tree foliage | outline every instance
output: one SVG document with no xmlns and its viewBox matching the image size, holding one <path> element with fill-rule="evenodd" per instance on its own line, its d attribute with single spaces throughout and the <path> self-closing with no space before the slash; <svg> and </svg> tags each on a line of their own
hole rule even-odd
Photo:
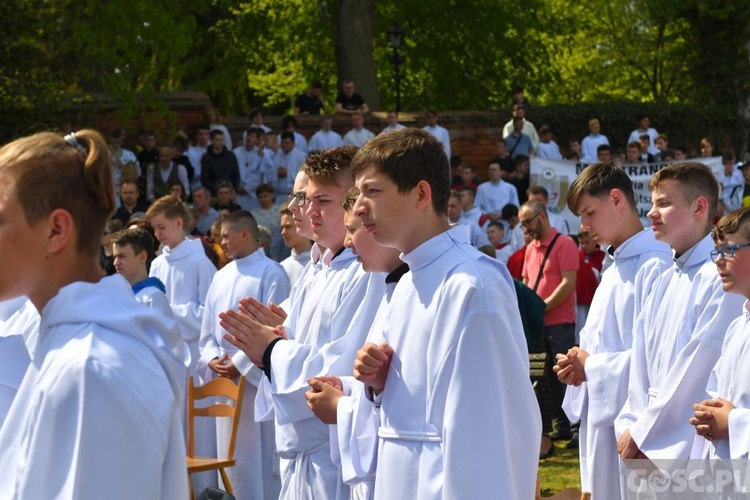
<svg viewBox="0 0 750 500">
<path fill-rule="evenodd" d="M 750 13 L 744 0 L 580 0 L 528 0 L 522 4 L 505 0 L 378 0 L 371 11 L 372 42 L 376 81 L 359 84 L 378 89 L 383 109 L 395 104 L 394 74 L 387 31 L 397 19 L 405 31 L 402 91 L 403 109 L 492 109 L 509 105 L 511 88 L 521 84 L 533 101 L 542 104 L 617 101 L 704 104 L 732 112 L 746 105 L 748 96 Z M 65 99 L 106 93 L 135 106 L 135 96 L 152 96 L 157 90 L 205 90 L 226 114 L 242 114 L 252 105 L 263 105 L 277 112 L 290 111 L 294 98 L 313 80 L 322 80 L 327 100 L 333 104 L 339 77 L 347 71 L 337 66 L 336 47 L 338 15 L 342 0 L 196 0 L 179 4 L 166 0 L 46 0 L 5 0 L 0 7 L 6 21 L 4 43 L 0 50 L 0 107 L 8 109 L 48 107 Z"/>
</svg>

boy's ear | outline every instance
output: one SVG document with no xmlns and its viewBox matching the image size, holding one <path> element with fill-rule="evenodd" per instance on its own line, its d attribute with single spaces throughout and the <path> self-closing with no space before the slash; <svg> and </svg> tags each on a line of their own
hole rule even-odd
<svg viewBox="0 0 750 500">
<path fill-rule="evenodd" d="M 147 262 L 148 258 L 148 254 L 146 250 L 142 250 L 137 256 L 139 261 L 143 264 L 144 264 Z"/>
<path fill-rule="evenodd" d="M 704 196 L 699 196 L 695 201 L 695 208 L 693 214 L 693 218 L 696 220 L 702 219 L 704 216 L 707 217 L 709 210 L 709 206 L 710 204 L 708 198 Z"/>
<path fill-rule="evenodd" d="M 430 184 L 426 180 L 422 180 L 418 182 L 416 187 L 418 196 L 417 201 L 417 207 L 422 210 L 429 206 L 432 202 L 432 192 Z"/>
</svg>

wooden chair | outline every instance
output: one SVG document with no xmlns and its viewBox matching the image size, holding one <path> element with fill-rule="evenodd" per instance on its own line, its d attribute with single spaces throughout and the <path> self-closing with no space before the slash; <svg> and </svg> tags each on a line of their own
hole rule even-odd
<svg viewBox="0 0 750 500">
<path fill-rule="evenodd" d="M 195 387 L 193 376 L 188 379 L 188 450 L 187 462 L 190 496 L 191 500 L 195 498 L 190 474 L 218 469 L 227 492 L 234 493 L 224 468 L 235 466 L 234 452 L 238 426 L 242 409 L 245 379 L 241 377 L 238 386 L 230 379 L 222 377 L 217 378 L 199 387 Z M 194 450 L 194 417 L 227 417 L 232 418 L 232 430 L 226 458 L 218 458 L 196 457 Z M 203 408 L 195 408 L 195 401 L 217 396 L 224 397 L 234 400 L 234 406 L 224 403 L 216 403 Z"/>
</svg>

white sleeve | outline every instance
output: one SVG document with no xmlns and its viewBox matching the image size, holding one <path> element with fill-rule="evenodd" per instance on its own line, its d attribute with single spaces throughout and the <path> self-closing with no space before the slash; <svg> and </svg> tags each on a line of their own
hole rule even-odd
<svg viewBox="0 0 750 500">
<path fill-rule="evenodd" d="M 343 481 L 351 486 L 363 480 L 374 478 L 377 462 L 378 430 L 380 421 L 379 410 L 365 395 L 365 387 L 363 383 L 355 382 L 350 396 L 340 398 L 337 409 L 337 421 L 336 430 Z"/>
<path fill-rule="evenodd" d="M 209 289 L 206 299 L 202 320 L 199 341 L 199 348 L 200 356 L 196 368 L 199 375 L 205 380 L 209 380 L 213 378 L 213 372 L 208 366 L 210 361 L 221 356 L 221 350 L 216 338 L 214 330 L 216 323 L 215 317 L 219 313 L 214 310 L 212 296 L 213 284 Z"/>
<path fill-rule="evenodd" d="M 198 340 L 202 324 L 204 306 L 207 293 L 216 270 L 212 263 L 206 259 L 195 269 L 197 284 L 197 300 L 193 301 L 189 301 L 181 304 L 171 304 L 172 311 L 176 320 L 180 323 L 184 339 L 189 342 Z"/>
<path fill-rule="evenodd" d="M 183 186 L 185 193 L 190 193 L 190 186 L 187 171 L 183 165 L 177 164 L 176 165 L 178 168 L 178 175 L 179 179 Z"/>
</svg>

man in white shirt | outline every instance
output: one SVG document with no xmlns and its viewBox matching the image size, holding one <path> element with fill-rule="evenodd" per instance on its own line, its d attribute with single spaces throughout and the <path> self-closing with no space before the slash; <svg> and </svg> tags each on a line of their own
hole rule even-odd
<svg viewBox="0 0 750 500">
<path fill-rule="evenodd" d="M 364 127 L 364 118 L 361 112 L 354 112 L 351 116 L 352 124 L 353 128 L 344 136 L 343 141 L 345 145 L 352 145 L 358 148 L 363 146 L 366 142 L 376 136 L 372 132 Z"/>
<path fill-rule="evenodd" d="M 281 133 L 281 146 L 274 156 L 273 163 L 273 176 L 275 183 L 276 203 L 281 203 L 286 200 L 292 190 L 295 178 L 302 164 L 304 163 L 306 155 L 302 151 L 295 147 L 295 134 L 289 130 Z"/>
<path fill-rule="evenodd" d="M 343 142 L 342 137 L 336 132 L 332 130 L 332 120 L 330 116 L 323 116 L 321 120 L 321 129 L 314 134 L 310 140 L 309 145 L 309 152 L 328 149 L 342 146 Z"/>
<path fill-rule="evenodd" d="M 241 376 L 233 361 L 240 351 L 223 339 L 219 313 L 229 309 L 237 310 L 240 299 L 250 297 L 264 304 L 279 303 L 287 298 L 290 287 L 289 280 L 280 265 L 267 257 L 259 248 L 257 223 L 249 212 L 240 210 L 232 213 L 223 220 L 221 226 L 222 245 L 228 257 L 234 259 L 215 274 L 206 296 L 205 311 L 201 328 L 198 370 L 205 381 L 219 376 L 235 379 Z M 226 471 L 237 498 L 261 499 L 277 497 L 280 487 L 280 481 L 277 473 L 278 463 L 273 463 L 276 457 L 273 442 L 273 425 L 268 422 L 256 422 L 254 404 L 258 385 L 264 374 L 258 367 L 252 367 L 245 375 L 246 380 L 243 407 L 237 432 L 235 454 L 236 465 Z M 217 419 L 216 424 L 218 457 L 225 456 L 231 432 L 230 419 Z"/>
<path fill-rule="evenodd" d="M 590 134 L 588 135 L 582 140 L 581 145 L 582 156 L 581 161 L 584 163 L 594 163 L 601 160 L 598 159 L 598 147 L 601 145 L 609 145 L 609 141 L 608 138 L 600 133 L 601 127 L 600 121 L 596 118 L 591 118 L 589 121 Z"/>
<path fill-rule="evenodd" d="M 109 141 L 110 153 L 112 161 L 113 171 L 113 178 L 115 189 L 115 197 L 118 208 L 121 206 L 120 193 L 120 188 L 123 178 L 123 173 L 126 173 L 125 180 L 134 180 L 141 176 L 141 170 L 136 155 L 131 151 L 122 147 L 122 142 L 125 134 L 121 128 L 117 127 L 110 131 Z"/>
<path fill-rule="evenodd" d="M 469 238 L 472 245 L 476 248 L 484 253 L 493 257 L 495 256 L 494 247 L 491 245 L 485 230 L 479 227 L 478 223 L 467 219 L 461 219 L 462 211 L 461 212 L 460 202 L 461 196 L 457 193 L 451 192 L 447 208 L 447 215 L 450 225 L 461 224 L 469 228 Z"/>
<path fill-rule="evenodd" d="M 282 130 L 286 132 L 291 132 L 294 136 L 294 147 L 306 155 L 309 151 L 307 139 L 297 131 L 298 123 L 295 117 L 291 115 L 285 115 L 282 120 Z M 283 132 L 277 135 L 277 141 L 281 144 Z"/>
<path fill-rule="evenodd" d="M 387 132 L 400 129 L 406 127 L 398 122 L 398 113 L 395 111 L 388 111 L 386 118 L 387 122 L 387 126 L 382 129 L 381 133 Z"/>
<path fill-rule="evenodd" d="M 190 192 L 187 170 L 183 165 L 173 162 L 173 151 L 171 147 L 167 145 L 163 145 L 158 148 L 159 161 L 157 165 L 149 165 L 147 176 L 147 198 L 150 203 L 156 199 L 168 193 L 170 185 L 178 182 L 182 184 L 185 194 Z"/>
<path fill-rule="evenodd" d="M 525 119 L 525 109 L 523 105 L 516 105 L 513 106 L 513 117 L 503 127 L 503 138 L 507 139 L 514 131 L 513 122 L 514 117 L 519 117 L 523 119 L 523 127 L 520 132 L 524 134 L 530 138 L 532 145 L 532 149 L 536 149 L 538 144 L 540 141 L 539 136 L 535 127 L 531 122 Z"/>
<path fill-rule="evenodd" d="M 272 132 L 272 129 L 264 124 L 263 121 L 264 117 L 261 108 L 254 108 L 250 110 L 249 115 L 250 126 L 260 128 L 264 131 L 265 134 L 268 134 Z"/>
<path fill-rule="evenodd" d="M 496 220 L 500 219 L 502 209 L 505 205 L 510 203 L 519 206 L 518 193 L 516 187 L 502 179 L 500 163 L 492 161 L 488 167 L 488 171 L 489 181 L 481 184 L 478 188 L 475 203 L 483 214 L 486 214 L 490 220 Z"/>
<path fill-rule="evenodd" d="M 724 168 L 723 177 L 721 178 L 722 186 L 721 200 L 725 203 L 725 213 L 731 212 L 741 207 L 745 182 L 741 171 L 735 163 L 736 157 L 734 150 L 730 149 L 725 149 L 722 153 L 722 160 Z"/>
<path fill-rule="evenodd" d="M 537 157 L 545 159 L 562 160 L 562 156 L 560 152 L 559 147 L 553 139 L 553 134 L 551 129 L 548 125 L 544 125 L 540 128 L 539 132 L 541 140 L 537 146 L 536 153 Z"/>
<path fill-rule="evenodd" d="M 245 210 L 250 211 L 258 207 L 258 200 L 256 194 L 256 190 L 261 183 L 273 183 L 273 160 L 271 155 L 266 154 L 267 151 L 263 148 L 262 140 L 263 132 L 261 128 L 251 127 L 246 130 L 244 145 L 234 149 L 233 153 L 236 157 L 240 173 L 240 184 L 237 196 L 237 203 Z"/>
<path fill-rule="evenodd" d="M 659 151 L 655 144 L 656 137 L 659 135 L 656 129 L 650 127 L 650 120 L 647 114 L 643 113 L 638 116 L 637 120 L 639 124 L 638 128 L 631 132 L 627 142 L 629 144 L 635 142 L 640 142 L 640 136 L 644 134 L 648 134 L 650 139 L 647 154 L 655 155 L 659 154 Z"/>
<path fill-rule="evenodd" d="M 449 132 L 444 128 L 437 124 L 438 116 L 436 111 L 432 110 L 427 112 L 425 116 L 428 125 L 422 128 L 428 132 L 440 141 L 443 145 L 447 158 L 450 159 L 452 155 L 450 136 Z"/>
</svg>

